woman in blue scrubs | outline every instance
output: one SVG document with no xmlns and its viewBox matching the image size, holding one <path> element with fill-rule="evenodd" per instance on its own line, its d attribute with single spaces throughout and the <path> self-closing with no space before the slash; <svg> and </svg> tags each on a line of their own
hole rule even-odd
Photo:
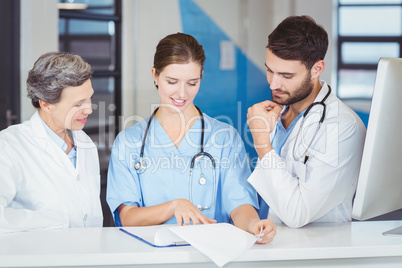
<svg viewBox="0 0 402 268">
<path fill-rule="evenodd" d="M 263 243 L 271 242 L 276 232 L 276 226 L 269 220 L 260 220 L 256 211 L 258 205 L 256 192 L 247 181 L 250 171 L 244 145 L 237 131 L 229 125 L 216 120 L 203 113 L 193 103 L 200 86 L 205 58 L 204 50 L 194 37 L 186 34 L 178 33 L 167 36 L 160 41 L 156 49 L 152 71 L 154 82 L 160 96 L 160 105 L 150 118 L 124 130 L 117 137 L 114 143 L 108 171 L 107 201 L 112 212 L 116 226 L 143 226 L 173 223 L 180 225 L 197 224 L 208 224 L 218 222 L 230 222 L 242 229 L 256 235 L 263 229 L 263 235 L 258 242 Z M 203 157 L 193 157 L 202 151 Z"/>
</svg>

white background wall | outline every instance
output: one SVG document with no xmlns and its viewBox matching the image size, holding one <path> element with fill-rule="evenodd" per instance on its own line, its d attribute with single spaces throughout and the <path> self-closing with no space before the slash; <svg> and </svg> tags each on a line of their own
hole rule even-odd
<svg viewBox="0 0 402 268">
<path fill-rule="evenodd" d="M 32 105 L 30 99 L 27 97 L 26 82 L 28 76 L 28 72 L 32 69 L 34 63 L 40 55 L 46 52 L 53 51 L 58 51 L 58 19 L 57 0 L 21 0 L 21 11 L 20 15 L 21 39 L 20 41 L 21 45 L 20 63 L 21 69 L 20 80 L 21 90 L 20 94 L 21 98 L 20 104 L 21 110 L 21 122 L 29 119 L 36 109 Z"/>
<path fill-rule="evenodd" d="M 331 84 L 331 76 L 335 44 L 332 40 L 332 0 L 194 0 L 245 53 L 256 65 L 262 68 L 265 60 L 265 48 L 269 33 L 286 17 L 292 15 L 310 15 L 327 30 L 330 38 L 330 46 L 326 58 L 326 69 L 321 77 Z M 123 113 L 124 118 L 134 114 L 145 119 L 151 112 L 152 104 L 157 104 L 159 99 L 152 80 L 151 71 L 155 48 L 160 39 L 171 33 L 182 31 L 178 9 L 178 0 L 152 0 L 148 1 L 138 0 L 124 0 L 122 5 L 125 11 L 123 26 L 132 29 L 131 43 L 125 42 L 123 56 L 133 52 L 133 57 L 124 58 L 124 81 L 128 79 L 132 80 L 133 88 L 123 92 Z M 134 90 L 135 96 L 131 95 Z"/>
<path fill-rule="evenodd" d="M 153 104 L 158 104 L 159 98 L 152 81 L 151 70 L 155 48 L 160 39 L 168 34 L 182 31 L 178 0 L 123 0 L 123 73 L 122 106 L 123 120 L 129 121 L 129 116 L 138 115 L 139 119 L 149 116 Z M 194 0 L 202 8 L 243 51 L 256 65 L 262 68 L 265 57 L 265 49 L 268 34 L 285 18 L 290 15 L 310 15 L 327 30 L 330 37 L 330 46 L 326 59 L 326 70 L 321 77 L 331 83 L 331 73 L 333 69 L 333 64 L 335 43 L 332 39 L 333 17 L 332 0 Z M 57 0 L 21 0 L 21 120 L 29 119 L 34 110 L 29 100 L 26 96 L 26 80 L 28 72 L 32 67 L 35 60 L 46 51 L 58 51 L 58 19 Z M 129 123 L 123 125 L 129 127 Z"/>
</svg>

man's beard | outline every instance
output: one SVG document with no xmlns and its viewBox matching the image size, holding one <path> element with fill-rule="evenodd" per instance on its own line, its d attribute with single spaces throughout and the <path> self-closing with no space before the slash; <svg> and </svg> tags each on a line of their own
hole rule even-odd
<svg viewBox="0 0 402 268">
<path fill-rule="evenodd" d="M 277 97 L 272 93 L 271 92 L 271 96 L 272 100 L 278 104 L 283 105 L 291 105 L 300 101 L 306 98 L 310 95 L 313 90 L 314 85 L 313 84 L 310 77 L 310 73 L 308 73 L 303 81 L 303 82 L 299 88 L 291 95 L 287 92 L 276 90 L 279 92 L 284 93 L 289 95 L 289 99 L 282 100 Z"/>
</svg>

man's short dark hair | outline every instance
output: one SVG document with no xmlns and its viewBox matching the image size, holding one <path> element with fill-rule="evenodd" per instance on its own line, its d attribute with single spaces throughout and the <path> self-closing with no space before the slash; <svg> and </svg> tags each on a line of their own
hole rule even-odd
<svg viewBox="0 0 402 268">
<path fill-rule="evenodd" d="M 308 70 L 310 70 L 318 60 L 323 60 L 326 54 L 328 47 L 328 35 L 324 28 L 316 23 L 310 16 L 290 16 L 281 22 L 276 28 L 268 37 L 268 43 L 267 48 L 272 51 L 273 54 L 282 59 L 289 60 L 299 60 L 305 65 Z"/>
</svg>

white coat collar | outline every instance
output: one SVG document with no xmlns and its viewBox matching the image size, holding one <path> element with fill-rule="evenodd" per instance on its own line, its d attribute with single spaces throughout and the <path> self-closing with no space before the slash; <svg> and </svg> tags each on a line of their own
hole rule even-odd
<svg viewBox="0 0 402 268">
<path fill-rule="evenodd" d="M 321 87 L 321 88 L 314 101 L 315 102 L 321 102 L 325 97 L 329 90 L 329 86 L 328 85 L 325 81 L 320 81 Z"/>
<path fill-rule="evenodd" d="M 50 138 L 45 129 L 41 121 L 41 119 L 38 111 L 36 111 L 32 116 L 30 120 L 34 134 L 37 138 L 43 139 L 44 144 L 49 141 Z M 82 130 L 78 131 L 73 130 L 72 132 L 74 141 L 74 143 L 77 147 L 77 149 L 80 148 L 88 149 L 90 148 L 94 148 L 94 144 L 87 136 Z"/>
<path fill-rule="evenodd" d="M 32 127 L 33 132 L 37 138 L 46 139 L 48 138 L 48 135 L 41 121 L 41 119 L 38 111 L 36 111 L 32 116 L 30 120 Z"/>
<path fill-rule="evenodd" d="M 76 168 L 78 171 L 79 165 L 78 159 L 80 156 L 80 149 L 87 149 L 97 147 L 87 136 L 83 131 L 72 131 L 74 143 L 77 147 L 77 166 L 75 169 L 74 167 L 66 154 L 57 145 L 47 133 L 43 125 L 38 111 L 33 114 L 30 120 L 31 125 L 34 136 L 36 138 L 37 146 L 52 156 L 52 157 L 61 161 L 65 161 L 66 165 L 71 165 L 72 169 L 76 172 Z"/>
<path fill-rule="evenodd" d="M 54 158 L 63 161 L 66 159 L 70 162 L 67 155 L 61 150 L 47 133 L 46 130 L 41 121 L 41 119 L 38 111 L 36 111 L 33 115 L 30 120 L 31 125 L 34 136 L 36 139 L 37 146 L 49 154 Z"/>
<path fill-rule="evenodd" d="M 329 88 L 326 82 L 325 81 L 320 81 L 321 87 L 321 88 L 314 101 L 315 102 L 321 102 L 325 97 L 329 90 Z M 292 132 L 289 136 L 285 144 L 285 147 L 287 143 L 288 145 L 288 142 L 295 138 L 299 130 L 300 125 L 302 120 L 303 120 L 303 115 L 298 121 L 295 126 Z M 328 98 L 327 100 L 324 102 L 328 102 Z"/>
</svg>

